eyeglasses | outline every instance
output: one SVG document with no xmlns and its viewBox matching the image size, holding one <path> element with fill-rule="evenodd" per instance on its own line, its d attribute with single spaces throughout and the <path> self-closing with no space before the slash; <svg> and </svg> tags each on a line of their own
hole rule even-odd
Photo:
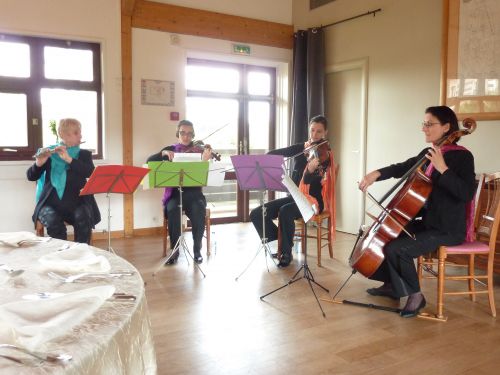
<svg viewBox="0 0 500 375">
<path fill-rule="evenodd" d="M 180 136 L 186 136 L 193 137 L 194 133 L 192 132 L 181 131 L 179 132 Z"/>
<path fill-rule="evenodd" d="M 438 124 L 442 124 L 438 122 L 431 123 L 433 122 L 424 121 L 423 123 L 422 121 L 422 127 L 425 127 L 427 129 L 431 128 L 432 126 Z"/>
</svg>

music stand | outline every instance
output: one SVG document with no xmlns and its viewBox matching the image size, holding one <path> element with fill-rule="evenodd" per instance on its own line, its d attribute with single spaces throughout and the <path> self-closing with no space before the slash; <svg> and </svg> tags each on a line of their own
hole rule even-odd
<svg viewBox="0 0 500 375">
<path fill-rule="evenodd" d="M 311 205 L 290 178 L 285 175 L 284 178 L 284 183 L 298 207 L 304 220 L 305 236 L 304 246 L 303 250 L 304 254 L 304 260 L 301 266 L 288 282 L 280 287 L 260 297 L 261 301 L 267 296 L 272 294 L 302 279 L 308 280 L 307 281 L 313 294 L 324 317 L 326 316 L 324 310 L 323 310 L 312 284 L 313 283 L 329 293 L 329 290 L 317 282 L 316 282 L 307 262 L 307 223 L 312 216 Z M 302 270 L 304 275 L 297 277 Z"/>
<path fill-rule="evenodd" d="M 265 222 L 266 210 L 264 197 L 267 190 L 280 191 L 286 191 L 286 187 L 282 184 L 283 166 L 284 158 L 280 155 L 235 155 L 231 157 L 240 190 L 256 190 L 260 191 L 260 203 L 262 207 L 262 213 L 263 231 L 261 239 L 261 243 L 255 255 L 244 269 L 235 279 L 237 281 L 247 270 L 258 255 L 261 249 L 265 249 L 266 268 L 267 266 L 267 259 L 266 255 L 269 255 L 274 263 L 271 252 L 267 243 Z"/>
<path fill-rule="evenodd" d="M 187 253 L 191 258 L 195 265 L 205 278 L 206 276 L 197 262 L 194 261 L 194 257 L 189 250 L 184 237 L 184 233 L 182 225 L 183 203 L 183 187 L 199 187 L 206 186 L 207 182 L 209 165 L 208 161 L 186 162 L 177 162 L 156 161 L 147 163 L 151 170 L 149 177 L 149 184 L 153 187 L 170 187 L 179 189 L 180 197 L 179 208 L 180 206 L 180 235 L 174 247 L 168 256 L 163 258 L 158 268 L 154 271 L 153 276 L 182 248 L 188 261 Z"/>
<path fill-rule="evenodd" d="M 106 165 L 102 166 L 97 166 L 81 191 L 79 196 L 102 193 L 106 193 L 106 197 L 108 201 L 108 221 L 107 225 L 108 239 L 108 251 L 114 252 L 111 246 L 111 240 L 110 221 L 111 217 L 110 198 L 110 193 L 130 194 L 134 192 L 142 180 L 145 175 L 149 172 L 149 168 L 119 165 Z"/>
</svg>

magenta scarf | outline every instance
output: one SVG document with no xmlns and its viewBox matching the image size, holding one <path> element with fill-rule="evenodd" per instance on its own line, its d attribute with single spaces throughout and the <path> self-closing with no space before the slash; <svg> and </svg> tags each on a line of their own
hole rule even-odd
<svg viewBox="0 0 500 375">
<path fill-rule="evenodd" d="M 474 198 L 466 204 L 466 242 L 473 242 L 475 239 L 474 225 L 475 203 Z M 468 151 L 465 147 L 459 145 L 453 144 L 449 144 L 440 147 L 441 151 L 443 154 L 449 151 L 459 150 L 463 150 Z M 425 176 L 430 177 L 435 168 L 431 162 L 425 170 Z"/>
<path fill-rule="evenodd" d="M 176 188 L 170 187 L 166 187 L 164 191 L 164 196 L 163 194 L 162 202 L 163 206 L 166 206 L 168 202 L 171 198 L 174 190 Z M 192 147 L 192 144 L 188 145 L 187 146 L 179 143 L 172 145 L 174 149 L 174 153 L 180 153 L 184 152 Z"/>
</svg>

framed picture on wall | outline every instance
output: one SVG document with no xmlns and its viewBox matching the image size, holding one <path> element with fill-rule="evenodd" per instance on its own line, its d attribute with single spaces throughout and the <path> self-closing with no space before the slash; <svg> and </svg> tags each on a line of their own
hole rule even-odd
<svg viewBox="0 0 500 375">
<path fill-rule="evenodd" d="M 141 79 L 141 104 L 147 105 L 175 106 L 175 83 L 172 81 L 168 81 L 145 79 Z"/>
<path fill-rule="evenodd" d="M 454 110 L 460 119 L 471 117 L 477 120 L 493 120 L 500 119 L 500 22 L 500 0 L 443 0 L 444 15 L 442 77 L 441 102 Z"/>
</svg>

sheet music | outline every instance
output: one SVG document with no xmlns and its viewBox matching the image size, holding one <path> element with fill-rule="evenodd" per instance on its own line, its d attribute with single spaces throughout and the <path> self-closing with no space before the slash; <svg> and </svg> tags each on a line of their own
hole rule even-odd
<svg viewBox="0 0 500 375">
<path fill-rule="evenodd" d="M 201 161 L 201 153 L 174 153 L 174 157 L 172 161 L 175 162 L 190 162 Z"/>
<path fill-rule="evenodd" d="M 225 172 L 225 168 L 222 164 L 218 163 L 214 163 L 210 162 L 209 165 L 209 169 L 207 182 L 207 186 L 213 186 L 218 187 L 223 185 L 224 184 Z"/>
<path fill-rule="evenodd" d="M 304 195 L 295 184 L 291 178 L 285 173 L 282 178 L 282 182 L 288 190 L 295 202 L 306 224 L 316 212 L 315 206 L 310 203 Z"/>
</svg>

